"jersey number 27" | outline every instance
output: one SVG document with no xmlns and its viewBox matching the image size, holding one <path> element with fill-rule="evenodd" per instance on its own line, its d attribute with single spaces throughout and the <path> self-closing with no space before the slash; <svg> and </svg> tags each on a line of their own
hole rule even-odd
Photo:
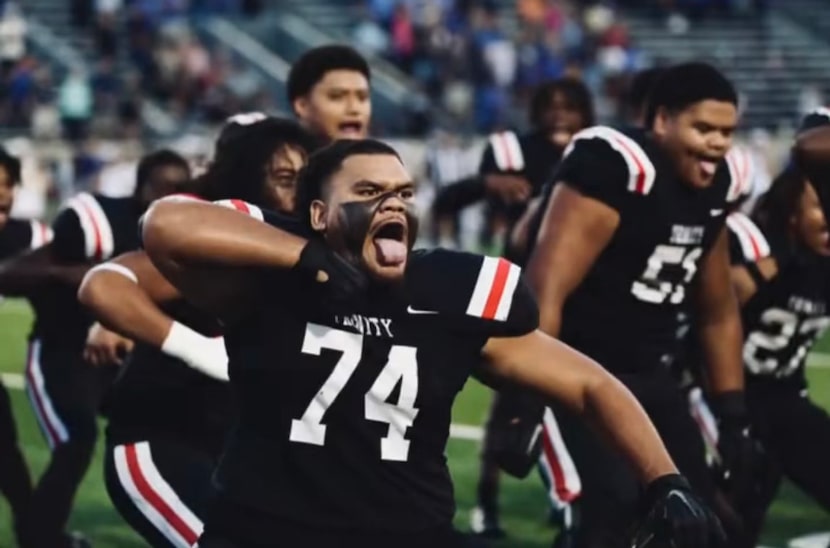
<svg viewBox="0 0 830 548">
<path fill-rule="evenodd" d="M 407 461 L 410 441 L 405 438 L 406 431 L 413 423 L 418 411 L 414 405 L 418 390 L 418 370 L 415 347 L 395 345 L 391 348 L 386 364 L 364 398 L 365 419 L 389 424 L 387 436 L 381 439 L 381 459 L 392 461 Z M 327 426 L 322 422 L 326 412 L 351 378 L 362 358 L 363 346 L 363 335 L 312 323 L 308 323 L 306 329 L 302 349 L 302 353 L 319 356 L 323 348 L 341 352 L 341 356 L 328 377 L 312 399 L 301 418 L 292 420 L 289 438 L 291 441 L 324 446 Z M 397 403 L 387 402 L 399 382 L 401 386 Z"/>
</svg>

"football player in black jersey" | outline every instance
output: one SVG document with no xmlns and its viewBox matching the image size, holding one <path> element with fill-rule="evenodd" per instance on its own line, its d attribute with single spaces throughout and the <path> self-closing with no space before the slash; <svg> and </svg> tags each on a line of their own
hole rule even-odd
<svg viewBox="0 0 830 548">
<path fill-rule="evenodd" d="M 747 398 L 753 429 L 763 442 L 769 461 L 763 469 L 766 473 L 757 479 L 759 486 L 753 497 L 737 501 L 756 539 L 760 532 L 765 514 L 776 493 L 782 477 L 787 477 L 825 509 L 830 511 L 830 478 L 825 470 L 830 457 L 830 419 L 826 411 L 809 399 L 805 363 L 811 347 L 830 325 L 830 240 L 827 221 L 830 210 L 830 118 L 814 113 L 806 118 L 794 148 L 793 161 L 775 180 L 767 193 L 762 196 L 751 218 L 736 212 L 728 217 L 733 261 L 733 279 L 742 308 L 745 336 L 743 355 L 747 379 Z"/>
<path fill-rule="evenodd" d="M 733 447 L 740 446 L 747 419 L 743 395 L 743 373 L 740 359 L 741 329 L 739 310 L 730 281 L 726 212 L 741 193 L 724 162 L 737 121 L 737 95 L 731 83 L 710 65 L 691 63 L 667 68 L 651 89 L 645 129 L 620 131 L 606 127 L 589 128 L 575 136 L 555 176 L 556 183 L 545 190 L 545 204 L 533 230 L 535 246 L 529 265 L 529 279 L 539 298 L 542 329 L 596 359 L 631 389 L 650 415 L 678 466 L 705 500 L 714 501 L 715 486 L 705 463 L 703 442 L 670 370 L 679 350 L 677 331 L 681 314 L 693 309 L 707 366 L 708 382 L 723 431 L 720 447 L 728 470 L 744 466 Z M 640 492 L 627 467 L 610 453 L 565 410 L 559 418 L 563 437 L 575 461 L 583 486 L 576 545 L 580 547 L 622 547 L 625 527 L 637 507 Z"/>
<path fill-rule="evenodd" d="M 534 129 L 520 136 L 510 131 L 490 135 L 488 146 L 484 150 L 479 170 L 478 184 L 483 185 L 490 200 L 490 210 L 505 216 L 508 224 L 506 233 L 511 235 L 514 225 L 533 199 L 537 197 L 554 172 L 562 153 L 575 133 L 594 124 L 594 111 L 590 92 L 580 80 L 566 78 L 551 81 L 538 87 L 531 100 L 528 116 Z M 471 512 L 471 527 L 473 531 L 487 537 L 498 538 L 504 535 L 498 521 L 498 462 L 504 460 L 503 453 L 517 448 L 503 446 L 515 410 L 522 407 L 523 394 L 504 394 L 496 392 L 494 396 L 481 455 L 481 468 L 477 492 L 477 507 Z M 569 457 L 557 438 L 554 417 L 548 416 L 540 440 L 542 450 L 540 466 L 552 506 L 558 510 L 579 494 L 578 480 L 570 473 Z M 527 251 L 526 241 L 508 238 L 503 256 L 521 265 L 525 263 Z M 539 450 L 528 455 L 531 463 Z M 517 450 L 524 452 L 524 446 Z"/>
<path fill-rule="evenodd" d="M 6 499 L 11 510 L 14 527 L 20 537 L 26 537 L 21 529 L 27 522 L 25 516 L 30 507 L 32 488 L 31 480 L 28 468 L 17 441 L 17 433 L 10 400 L 4 385 L 0 381 L 0 491 Z M 19 160 L 0 147 L 0 260 L 7 258 L 28 250 L 35 249 L 49 242 L 51 238 L 51 229 L 40 221 L 15 219 L 10 217 L 13 204 L 15 187 L 20 183 L 21 169 Z"/>
<path fill-rule="evenodd" d="M 133 197 L 118 198 L 82 193 L 69 200 L 52 225 L 54 236 L 49 244 L 0 266 L 0 293 L 27 296 L 35 310 L 35 324 L 31 335 L 26 373 L 27 393 L 52 454 L 51 460 L 35 489 L 32 501 L 31 527 L 25 528 L 33 537 L 20 544 L 40 548 L 70 546 L 77 541 L 64 533 L 75 493 L 91 459 L 97 435 L 96 417 L 103 397 L 116 372 L 114 368 L 96 368 L 85 362 L 83 356 L 84 345 L 92 320 L 77 301 L 76 292 L 82 278 L 91 265 L 138 246 L 136 222 L 151 200 L 178 190 L 189 181 L 189 167 L 184 159 L 171 151 L 158 151 L 143 158 L 138 167 L 136 189 Z"/>
<path fill-rule="evenodd" d="M 323 143 L 333 139 L 362 138 L 369 135 L 371 112 L 370 68 L 364 57 L 350 46 L 333 44 L 310 49 L 293 63 L 287 81 L 287 99 L 292 110 L 304 127 L 316 135 Z"/>
<path fill-rule="evenodd" d="M 505 260 L 449 251 L 412 252 L 417 227 L 412 213 L 414 186 L 395 151 L 378 141 L 338 141 L 311 156 L 299 182 L 301 221 L 266 216 L 267 224 L 227 209 L 194 202 L 160 202 L 151 208 L 143 223 L 144 246 L 154 263 L 189 300 L 216 311 L 224 321 L 231 384 L 238 395 L 240 419 L 229 440 L 217 474 L 220 493 L 199 543 L 202 548 L 244 546 L 462 546 L 451 524 L 454 511 L 453 492 L 444 454 L 453 400 L 473 369 L 480 367 L 488 378 L 523 384 L 563 403 L 594 423 L 635 467 L 648 492 L 643 533 L 678 547 L 706 547 L 719 525 L 678 474 L 645 414 L 618 382 L 587 358 L 536 330 L 538 312 L 517 267 Z"/>
<path fill-rule="evenodd" d="M 138 342 L 128 365 L 113 387 L 108 419 L 105 476 L 109 497 L 124 519 L 153 547 L 191 547 L 202 531 L 205 508 L 212 494 L 211 479 L 227 429 L 235 416 L 227 380 L 227 359 L 222 338 L 203 334 L 197 329 L 218 331 L 203 315 L 185 305 L 177 291 L 158 273 L 143 251 L 134 251 L 93 268 L 79 290 L 79 297 L 107 327 Z M 296 177 L 312 147 L 312 137 L 293 121 L 248 114 L 231 118 L 220 135 L 215 156 L 206 173 L 195 180 L 194 189 L 201 198 L 244 209 L 257 216 L 257 205 L 289 214 L 295 210 Z"/>
</svg>

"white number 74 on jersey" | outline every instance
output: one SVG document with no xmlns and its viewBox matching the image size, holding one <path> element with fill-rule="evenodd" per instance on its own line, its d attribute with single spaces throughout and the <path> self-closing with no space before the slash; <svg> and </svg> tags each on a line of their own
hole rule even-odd
<svg viewBox="0 0 830 548">
<path fill-rule="evenodd" d="M 418 390 L 418 372 L 415 347 L 394 345 L 391 349 L 385 366 L 365 396 L 365 419 L 388 423 L 389 427 L 387 436 L 381 439 L 381 459 L 393 461 L 407 461 L 410 441 L 405 438 L 406 431 L 413 423 L 418 411 L 414 406 Z M 312 399 L 301 418 L 292 420 L 289 440 L 321 446 L 325 445 L 326 425 L 322 422 L 326 412 L 343 389 L 356 369 L 362 357 L 363 335 L 312 323 L 308 323 L 302 348 L 303 353 L 319 356 L 322 348 L 335 350 L 343 353 L 328 378 Z M 400 380 L 401 386 L 397 403 L 393 404 L 387 401 Z"/>
</svg>

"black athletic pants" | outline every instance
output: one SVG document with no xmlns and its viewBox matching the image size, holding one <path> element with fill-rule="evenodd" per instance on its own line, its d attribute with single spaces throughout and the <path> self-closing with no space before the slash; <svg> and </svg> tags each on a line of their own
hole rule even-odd
<svg viewBox="0 0 830 548">
<path fill-rule="evenodd" d="M 115 367 L 94 368 L 83 361 L 79 351 L 58 345 L 47 344 L 35 339 L 30 342 L 26 370 L 26 390 L 35 415 L 52 453 L 50 462 L 36 485 L 32 499 L 34 525 L 26 528 L 35 535 L 28 544 L 37 548 L 58 548 L 67 544 L 64 529 L 68 520 L 77 489 L 87 470 L 92 457 L 97 437 L 97 417 L 101 402 L 117 371 Z"/>
<path fill-rule="evenodd" d="M 32 488 L 29 470 L 18 444 L 16 428 L 10 400 L 5 386 L 0 382 L 0 491 L 8 502 L 12 512 L 14 521 L 18 527 L 23 525 L 26 513 L 30 507 Z"/>
<path fill-rule="evenodd" d="M 752 507 L 741 508 L 742 513 L 758 534 L 761 530 L 764 516 L 776 494 L 782 478 L 786 477 L 830 513 L 830 474 L 827 469 L 830 464 L 830 417 L 826 411 L 810 401 L 807 395 L 789 387 L 783 387 L 777 382 L 767 383 L 748 383 L 747 394 L 754 431 L 765 447 L 770 461 L 766 468 L 769 477 L 765 478 L 766 492 Z"/>
<path fill-rule="evenodd" d="M 204 533 L 198 542 L 198 548 L 472 548 L 482 541 L 466 537 L 448 525 L 418 532 L 396 533 L 372 533 L 345 531 L 328 531 L 276 519 L 226 501 L 220 498 L 209 510 Z M 268 533 L 262 534 L 266 528 Z"/>
<path fill-rule="evenodd" d="M 153 548 L 190 548 L 202 532 L 206 509 L 213 496 L 212 475 L 216 462 L 212 456 L 201 450 L 166 439 L 158 439 L 115 445 L 107 445 L 104 474 L 108 493 L 112 502 L 124 520 Z"/>
<path fill-rule="evenodd" d="M 554 408 L 562 436 L 572 456 L 582 482 L 582 493 L 578 501 L 580 519 L 575 525 L 575 548 L 626 548 L 631 528 L 638 517 L 638 504 L 641 493 L 639 481 L 627 463 L 604 442 L 583 420 L 564 409 Z M 632 391 L 653 421 L 675 463 L 703 499 L 711 504 L 715 496 L 714 482 L 705 460 L 705 448 L 699 429 L 690 415 L 687 399 L 678 387 L 675 379 L 666 371 L 644 375 L 618 375 L 619 379 Z"/>
</svg>

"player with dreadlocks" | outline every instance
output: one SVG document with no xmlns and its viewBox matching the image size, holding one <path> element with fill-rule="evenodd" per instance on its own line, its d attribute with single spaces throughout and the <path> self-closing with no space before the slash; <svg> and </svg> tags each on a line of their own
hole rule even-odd
<svg viewBox="0 0 830 548">
<path fill-rule="evenodd" d="M 143 250 L 123 255 L 90 271 L 80 289 L 79 298 L 107 328 L 137 343 L 128 364 L 114 387 L 110 405 L 105 468 L 105 479 L 111 500 L 125 520 L 153 547 L 190 547 L 201 533 L 206 505 L 212 493 L 210 478 L 216 464 L 228 429 L 235 416 L 227 380 L 227 359 L 219 327 L 213 317 L 186 304 L 172 285 L 153 267 Z M 291 215 L 295 208 L 296 178 L 313 146 L 311 136 L 295 122 L 251 113 L 230 118 L 218 139 L 215 157 L 205 173 L 194 182 L 192 199 L 211 200 L 258 215 L 258 206 Z M 87 349 L 102 361 L 112 360 L 116 350 L 100 341 L 90 341 Z"/>
</svg>

